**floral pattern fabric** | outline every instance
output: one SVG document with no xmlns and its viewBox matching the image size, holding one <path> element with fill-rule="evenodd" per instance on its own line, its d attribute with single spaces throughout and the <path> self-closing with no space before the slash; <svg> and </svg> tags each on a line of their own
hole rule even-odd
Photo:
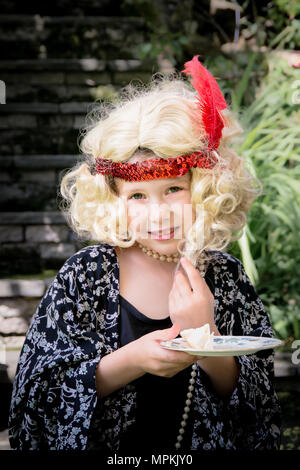
<svg viewBox="0 0 300 470">
<path fill-rule="evenodd" d="M 119 267 L 117 255 L 113 246 L 104 243 L 82 248 L 65 262 L 46 292 L 33 317 L 21 352 L 14 381 L 9 418 L 9 438 L 12 449 L 21 450 L 98 450 L 118 452 L 121 434 L 135 422 L 136 402 L 136 391 L 134 385 L 130 383 L 100 400 L 97 396 L 95 377 L 97 364 L 102 357 L 120 347 L 119 302 Z M 274 350 L 270 349 L 249 355 L 235 356 L 240 368 L 238 381 L 232 394 L 224 400 L 214 391 L 208 376 L 198 364 L 193 399 L 189 418 L 192 422 L 192 437 L 189 450 L 241 449 L 254 450 L 279 450 L 280 442 L 281 410 L 274 386 Z M 213 264 L 215 308 L 215 324 L 222 335 L 274 336 L 268 316 L 240 261 L 227 253 L 215 252 Z"/>
</svg>

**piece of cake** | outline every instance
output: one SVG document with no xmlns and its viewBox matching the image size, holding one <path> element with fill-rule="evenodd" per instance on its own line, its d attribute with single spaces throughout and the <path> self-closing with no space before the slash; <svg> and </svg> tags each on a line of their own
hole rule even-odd
<svg viewBox="0 0 300 470">
<path fill-rule="evenodd" d="M 202 350 L 209 349 L 213 349 L 213 341 L 214 333 L 210 333 L 210 327 L 208 323 L 199 328 L 194 328 L 182 330 L 180 333 L 181 337 L 194 349 Z"/>
</svg>

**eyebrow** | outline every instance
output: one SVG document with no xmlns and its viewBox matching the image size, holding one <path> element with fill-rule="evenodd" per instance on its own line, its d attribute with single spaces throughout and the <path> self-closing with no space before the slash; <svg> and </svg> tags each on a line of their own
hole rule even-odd
<svg viewBox="0 0 300 470">
<path fill-rule="evenodd" d="M 184 184 L 189 183 L 189 180 L 187 179 L 179 181 L 178 180 L 177 178 L 171 179 L 172 178 L 168 178 L 168 182 L 167 180 L 162 186 L 166 187 L 167 186 L 174 185 L 176 182 L 176 185 L 180 185 L 179 186 Z M 125 192 L 138 191 L 143 191 L 147 188 L 138 186 L 137 187 L 127 188 L 129 189 L 124 189 Z"/>
</svg>

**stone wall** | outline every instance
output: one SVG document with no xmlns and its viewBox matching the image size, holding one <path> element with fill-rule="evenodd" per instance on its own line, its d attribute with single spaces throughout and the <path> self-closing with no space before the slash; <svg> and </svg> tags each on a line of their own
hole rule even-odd
<svg viewBox="0 0 300 470">
<path fill-rule="evenodd" d="M 18 4 L 18 14 L 10 9 L 10 3 L 5 1 L 0 18 L 0 78 L 6 84 L 6 104 L 0 106 L 0 181 L 1 185 L 0 200 L 0 276 L 7 278 L 17 275 L 40 274 L 46 269 L 59 269 L 65 260 L 86 243 L 77 239 L 68 226 L 59 210 L 59 185 L 64 171 L 77 163 L 79 156 L 78 138 L 86 122 L 87 113 L 101 102 L 114 100 L 119 90 L 130 82 L 146 83 L 157 69 L 156 64 L 148 61 L 142 62 L 137 56 L 136 48 L 148 32 L 143 19 L 138 17 L 123 17 L 121 9 L 107 1 L 91 2 L 55 2 L 50 6 L 48 1 L 43 5 L 30 1 L 25 4 Z"/>
</svg>

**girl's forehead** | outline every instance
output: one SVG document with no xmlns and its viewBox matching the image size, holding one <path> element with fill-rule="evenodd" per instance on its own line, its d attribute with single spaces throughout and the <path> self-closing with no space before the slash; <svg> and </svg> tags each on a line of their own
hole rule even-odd
<svg viewBox="0 0 300 470">
<path fill-rule="evenodd" d="M 185 183 L 190 182 L 190 174 L 188 171 L 185 175 L 174 178 L 164 178 L 145 181 L 127 181 L 119 178 L 115 178 L 120 191 L 125 192 L 134 190 L 139 189 L 149 189 L 147 190 L 155 189 L 166 186 L 168 186 L 171 184 L 176 184 L 176 185 Z"/>
</svg>

